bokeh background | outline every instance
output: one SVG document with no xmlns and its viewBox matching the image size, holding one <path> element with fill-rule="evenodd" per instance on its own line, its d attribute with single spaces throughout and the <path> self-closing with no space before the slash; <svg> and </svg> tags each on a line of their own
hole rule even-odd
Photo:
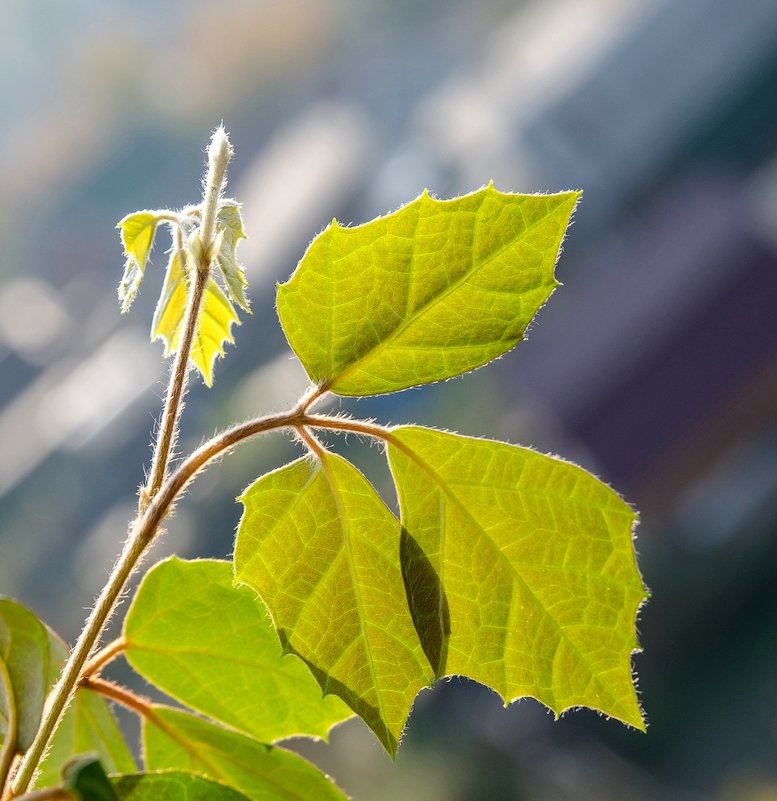
<svg viewBox="0 0 777 801">
<path fill-rule="evenodd" d="M 166 377 L 160 344 L 148 344 L 150 320 L 161 283 L 166 243 L 160 240 L 136 306 L 121 319 L 115 294 L 123 263 L 114 223 L 130 210 L 196 203 L 208 134 L 223 118 L 236 149 L 229 192 L 242 200 L 250 239 L 241 245 L 255 313 L 236 331 L 237 344 L 217 366 L 215 389 L 194 384 L 181 437 L 184 452 L 227 423 L 288 405 L 306 381 L 284 342 L 274 312 L 274 281 L 286 279 L 310 240 L 334 215 L 343 223 L 360 223 L 409 201 L 425 187 L 442 198 L 473 190 L 490 181 L 508 191 L 586 190 L 557 272 L 565 285 L 540 314 L 528 341 L 499 362 L 453 382 L 378 399 L 333 405 L 393 422 L 414 421 L 525 444 L 577 460 L 615 486 L 643 513 L 637 539 L 643 573 L 654 594 L 639 620 L 644 653 L 633 659 L 650 727 L 646 736 L 584 711 L 556 721 L 533 700 L 506 709 L 485 689 L 455 679 L 419 696 L 396 765 L 391 765 L 368 731 L 356 722 L 336 729 L 330 746 L 301 744 L 359 801 L 402 798 L 429 801 L 668 799 L 766 801 L 777 798 L 777 8 L 773 0 L 394 0 L 67 1 L 0 0 L 0 590 L 27 603 L 68 638 L 76 636 L 84 609 L 103 583 L 134 506 Z M 227 556 L 241 509 L 231 501 L 252 479 L 297 451 L 280 435 L 247 445 L 195 482 L 157 552 Z M 352 442 L 357 462 L 390 494 L 379 450 Z"/>
</svg>

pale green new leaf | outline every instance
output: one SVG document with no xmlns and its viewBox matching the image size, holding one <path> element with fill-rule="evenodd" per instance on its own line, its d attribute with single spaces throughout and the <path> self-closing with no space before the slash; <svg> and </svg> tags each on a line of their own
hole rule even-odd
<svg viewBox="0 0 777 801">
<path fill-rule="evenodd" d="M 482 365 L 505 353 L 521 340 L 528 325 L 557 284 L 553 272 L 562 241 L 580 192 L 546 195 L 503 194 L 490 185 L 474 193 L 446 201 L 435 200 L 426 193 L 394 213 L 353 228 L 344 228 L 335 221 L 314 239 L 290 280 L 278 288 L 278 314 L 289 342 L 314 382 L 340 395 L 368 395 L 386 393 L 455 376 Z"/>
<path fill-rule="evenodd" d="M 246 796 L 227 786 L 194 774 L 180 771 L 162 771 L 164 772 L 143 773 L 132 775 L 111 777 L 112 784 L 120 801 L 249 801 Z"/>
<path fill-rule="evenodd" d="M 212 385 L 215 358 L 224 355 L 224 343 L 235 343 L 231 330 L 232 324 L 241 324 L 234 307 L 223 291 L 213 279 L 209 279 L 192 346 L 191 359 L 208 386 Z M 161 339 L 165 347 L 165 357 L 178 352 L 182 331 L 187 299 L 186 278 L 180 251 L 172 251 L 161 295 L 156 308 L 152 324 L 152 340 Z"/>
<path fill-rule="evenodd" d="M 72 701 L 53 736 L 51 743 L 34 782 L 35 789 L 59 786 L 62 766 L 73 757 L 90 753 L 97 754 L 104 768 L 111 773 L 133 772 L 137 769 L 134 760 L 107 702 L 96 693 L 80 688 L 76 692 Z M 68 651 L 64 641 L 48 630 L 50 660 L 49 667 L 49 687 L 58 678 Z"/>
<path fill-rule="evenodd" d="M 339 456 L 324 453 L 319 461 L 306 457 L 260 478 L 240 498 L 246 508 L 238 530 L 235 557 L 236 578 L 258 591 L 268 607 L 284 647 L 304 658 L 326 693 L 336 693 L 366 721 L 392 756 L 416 693 L 433 678 L 425 659 L 406 604 L 399 561 L 400 525 L 362 474 Z"/>
<path fill-rule="evenodd" d="M 202 774 L 238 790 L 254 801 L 345 801 L 345 797 L 327 776 L 300 756 L 281 748 L 266 745 L 244 735 L 183 712 L 156 705 L 143 721 L 143 749 L 146 770 L 180 769 Z"/>
<path fill-rule="evenodd" d="M 40 721 L 43 704 L 48 688 L 48 671 L 49 649 L 46 630 L 34 614 L 18 603 L 9 599 L 0 599 L 0 658 L 4 661 L 12 685 L 17 717 L 16 734 L 16 748 L 20 751 L 26 750 L 32 742 Z"/>
<path fill-rule="evenodd" d="M 237 259 L 236 250 L 240 238 L 246 238 L 239 204 L 233 201 L 223 201 L 217 217 L 217 221 L 222 232 L 222 245 L 217 257 L 217 262 L 222 273 L 229 297 L 234 302 L 250 314 L 249 304 L 245 294 L 247 283 L 243 267 Z"/>
<path fill-rule="evenodd" d="M 126 257 L 125 268 L 118 290 L 122 313 L 126 312 L 130 307 L 136 295 L 143 278 L 145 267 L 152 247 L 157 225 L 159 221 L 158 212 L 148 211 L 139 211 L 126 216 L 118 223 L 121 239 Z"/>
<path fill-rule="evenodd" d="M 157 687 L 184 704 L 268 744 L 295 734 L 326 738 L 332 725 L 352 716 L 352 712 L 335 696 L 322 697 L 320 688 L 304 664 L 295 656 L 283 653 L 265 607 L 251 588 L 234 586 L 231 563 L 213 560 L 186 561 L 173 557 L 151 568 L 141 583 L 124 623 L 125 655 L 132 667 Z"/>
<path fill-rule="evenodd" d="M 644 724 L 632 681 L 631 654 L 638 649 L 634 617 L 647 594 L 636 566 L 632 538 L 636 515 L 614 491 L 578 466 L 524 448 L 416 427 L 393 429 L 387 450 L 398 491 L 404 532 L 402 554 L 408 597 L 422 642 L 438 675 L 465 675 L 496 690 L 506 702 L 525 696 L 535 697 L 559 715 L 569 707 L 588 706 L 643 730 Z"/>
</svg>

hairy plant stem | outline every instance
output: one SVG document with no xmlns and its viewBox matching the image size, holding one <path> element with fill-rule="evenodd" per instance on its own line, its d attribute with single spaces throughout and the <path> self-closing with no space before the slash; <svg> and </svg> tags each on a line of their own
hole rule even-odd
<svg viewBox="0 0 777 801">
<path fill-rule="evenodd" d="M 241 442 L 260 434 L 283 428 L 293 428 L 300 432 L 303 440 L 310 440 L 305 428 L 334 430 L 359 434 L 386 441 L 393 441 L 391 430 L 369 421 L 333 416 L 306 414 L 305 410 L 310 402 L 307 394 L 295 408 L 288 412 L 255 419 L 236 426 L 212 438 L 197 449 L 174 470 L 149 503 L 144 513 L 133 525 L 124 549 L 107 583 L 93 609 L 60 678 L 48 699 L 42 722 L 35 740 L 25 755 L 14 781 L 11 797 L 24 793 L 45 750 L 61 714 L 79 682 L 87 686 L 104 680 L 84 676 L 84 666 L 129 577 L 139 563 L 144 552 L 153 539 L 162 521 L 186 486 L 203 468 Z"/>
<path fill-rule="evenodd" d="M 209 275 L 209 265 L 197 264 L 190 285 L 184 321 L 184 328 L 179 346 L 171 372 L 163 413 L 153 455 L 151 469 L 146 484 L 139 493 L 138 516 L 142 516 L 151 501 L 158 491 L 166 475 L 169 462 L 175 446 L 183 398 L 186 391 L 190 366 L 189 362 L 193 341 Z"/>
<path fill-rule="evenodd" d="M 102 669 L 106 665 L 114 659 L 126 649 L 126 642 L 123 637 L 119 637 L 97 652 L 84 666 L 82 672 L 82 677 L 91 677 L 97 675 Z"/>
<path fill-rule="evenodd" d="M 156 533 L 162 517 L 154 518 L 153 526 L 143 524 L 147 513 L 164 481 L 176 439 L 183 398 L 186 388 L 192 346 L 215 251 L 215 223 L 232 149 L 221 126 L 213 135 L 208 151 L 208 168 L 205 181 L 201 222 L 194 254 L 187 254 L 187 267 L 191 273 L 182 336 L 171 374 L 159 433 L 156 440 L 149 479 L 140 492 L 138 513 L 118 560 L 93 608 L 57 682 L 47 698 L 39 728 L 14 777 L 9 796 L 18 796 L 26 791 L 64 711 L 71 699 L 89 657 L 98 642 L 105 625 L 120 598 L 127 581 Z M 182 246 L 180 227 L 177 232 L 176 248 Z M 165 509 L 172 505 L 173 495 Z"/>
</svg>

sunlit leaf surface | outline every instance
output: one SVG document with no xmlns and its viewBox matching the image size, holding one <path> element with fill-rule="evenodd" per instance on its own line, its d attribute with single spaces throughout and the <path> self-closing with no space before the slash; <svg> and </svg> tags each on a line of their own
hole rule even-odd
<svg viewBox="0 0 777 801">
<path fill-rule="evenodd" d="M 491 187 L 444 202 L 425 194 L 395 212 L 350 229 L 334 222 L 313 241 L 290 280 L 278 287 L 278 311 L 286 336 L 314 382 L 342 395 L 368 395 L 390 392 L 458 375 L 488 362 L 512 348 L 522 337 L 532 318 L 557 285 L 553 268 L 579 192 L 545 195 L 505 194 Z"/>
</svg>

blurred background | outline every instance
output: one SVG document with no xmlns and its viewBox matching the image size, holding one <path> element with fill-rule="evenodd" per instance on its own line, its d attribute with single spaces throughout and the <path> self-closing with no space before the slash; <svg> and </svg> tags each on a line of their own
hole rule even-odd
<svg viewBox="0 0 777 801">
<path fill-rule="evenodd" d="M 643 574 L 654 595 L 639 620 L 644 653 L 633 659 L 650 727 L 646 736 L 589 712 L 570 713 L 558 722 L 532 699 L 505 708 L 482 688 L 455 679 L 420 695 L 394 767 L 360 723 L 337 728 L 329 746 L 301 744 L 358 801 L 402 798 L 432 801 L 665 799 L 766 801 L 777 798 L 777 4 L 770 0 L 394 0 L 68 1 L 0 0 L 0 591 L 20 598 L 71 640 L 80 629 L 82 613 L 101 586 L 131 517 L 167 375 L 160 345 L 147 337 L 165 263 L 163 230 L 136 305 L 121 319 L 115 293 L 123 264 L 115 223 L 133 209 L 175 207 L 198 201 L 204 146 L 222 118 L 236 148 L 229 193 L 243 201 L 249 240 L 242 243 L 254 312 L 236 332 L 237 344 L 217 366 L 214 390 L 194 382 L 181 435 L 183 452 L 231 421 L 286 407 L 306 385 L 285 343 L 274 312 L 274 282 L 288 277 L 309 241 L 334 215 L 343 223 L 361 223 L 415 197 L 425 187 L 442 198 L 474 190 L 491 179 L 504 191 L 586 190 L 557 272 L 564 285 L 540 314 L 526 343 L 497 363 L 449 383 L 381 398 L 331 405 L 391 422 L 418 422 L 521 443 L 576 460 L 619 489 L 643 513 L 637 541 Z M 248 444 L 196 481 L 162 540 L 157 553 L 228 556 L 241 509 L 231 500 L 259 474 L 296 454 L 295 447 L 278 435 Z M 351 442 L 353 457 L 392 498 L 380 451 Z"/>
</svg>

